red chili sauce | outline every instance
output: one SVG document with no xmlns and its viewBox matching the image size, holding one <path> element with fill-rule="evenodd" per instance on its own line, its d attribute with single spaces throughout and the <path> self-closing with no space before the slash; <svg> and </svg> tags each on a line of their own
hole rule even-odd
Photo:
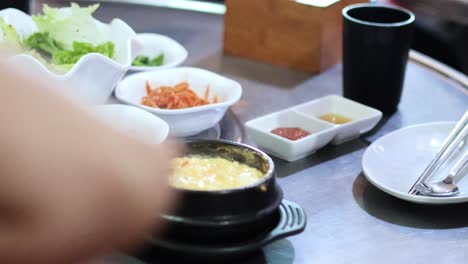
<svg viewBox="0 0 468 264">
<path fill-rule="evenodd" d="M 300 128 L 294 127 L 280 127 L 282 128 L 277 128 L 272 130 L 271 133 L 272 133 L 290 140 L 294 140 L 292 141 L 298 140 L 312 134 Z"/>
</svg>

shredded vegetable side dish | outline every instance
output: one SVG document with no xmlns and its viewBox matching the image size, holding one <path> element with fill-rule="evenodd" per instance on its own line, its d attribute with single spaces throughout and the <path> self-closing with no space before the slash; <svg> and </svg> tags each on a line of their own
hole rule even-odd
<svg viewBox="0 0 468 264">
<path fill-rule="evenodd" d="M 186 82 L 182 82 L 174 86 L 163 86 L 153 89 L 152 88 L 148 81 L 146 81 L 146 87 L 147 95 L 141 99 L 141 104 L 149 107 L 165 109 L 181 109 L 188 108 L 210 104 L 219 102 L 218 96 L 214 96 L 212 102 L 209 101 L 210 95 L 210 88 L 208 85 L 205 91 L 203 98 L 200 98 L 194 91 L 189 88 L 189 84 Z"/>
</svg>

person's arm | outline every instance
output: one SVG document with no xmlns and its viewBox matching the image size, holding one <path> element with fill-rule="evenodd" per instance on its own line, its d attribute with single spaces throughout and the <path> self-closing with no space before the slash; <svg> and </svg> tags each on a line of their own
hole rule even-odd
<svg viewBox="0 0 468 264">
<path fill-rule="evenodd" d="M 150 146 L 137 142 L 112 130 L 84 113 L 76 106 L 49 91 L 65 87 L 51 87 L 52 83 L 44 83 L 28 75 L 22 75 L 0 64 L 0 252 L 0 263 L 76 263 L 117 248 L 125 247 L 142 238 L 149 230 L 157 225 L 158 213 L 168 206 L 171 196 L 167 187 L 168 161 L 175 152 L 171 145 Z"/>
</svg>

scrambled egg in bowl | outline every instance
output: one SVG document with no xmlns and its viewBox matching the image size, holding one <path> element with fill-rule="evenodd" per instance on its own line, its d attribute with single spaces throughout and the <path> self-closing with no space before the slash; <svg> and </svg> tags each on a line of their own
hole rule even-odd
<svg viewBox="0 0 468 264">
<path fill-rule="evenodd" d="M 263 179 L 265 175 L 259 170 L 238 162 L 216 157 L 190 156 L 187 157 L 177 158 L 173 160 L 172 164 L 174 171 L 173 175 L 170 178 L 170 184 L 176 188 L 194 190 L 204 190 L 208 191 L 232 189 L 243 187 L 256 183 Z"/>
</svg>

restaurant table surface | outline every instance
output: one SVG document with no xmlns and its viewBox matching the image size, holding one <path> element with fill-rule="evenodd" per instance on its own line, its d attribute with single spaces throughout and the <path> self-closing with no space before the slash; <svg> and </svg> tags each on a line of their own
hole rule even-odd
<svg viewBox="0 0 468 264">
<path fill-rule="evenodd" d="M 304 233 L 278 241 L 235 263 L 420 263 L 468 263 L 468 204 L 444 206 L 434 206 L 414 204 L 393 197 L 379 190 L 367 181 L 362 173 L 361 159 L 365 150 L 373 141 L 390 132 L 403 127 L 426 122 L 457 120 L 468 107 L 468 97 L 466 88 L 420 64 L 409 62 L 402 99 L 397 112 L 384 118 L 374 130 L 358 139 L 338 146 L 327 146 L 312 155 L 291 164 L 274 158 L 279 183 L 284 192 L 284 198 L 300 204 L 305 210 L 309 219 Z M 145 6 L 109 3 L 102 4 L 96 15 L 99 20 L 108 21 L 115 17 L 123 19 L 137 32 L 153 32 L 170 36 L 185 46 L 190 55 L 184 65 L 208 69 L 238 81 L 243 87 L 243 98 L 230 109 L 230 122 L 236 122 L 239 126 L 248 120 L 330 94 L 342 94 L 341 66 L 337 65 L 324 72 L 314 75 L 260 63 L 237 57 L 224 55 L 222 51 L 223 31 L 223 17 L 219 15 Z M 157 255 L 152 259 L 141 260 L 124 256 L 114 256 L 111 261 L 117 263 L 173 263 L 172 259 L 159 259 Z M 240 130 L 237 140 L 253 144 Z"/>
</svg>

